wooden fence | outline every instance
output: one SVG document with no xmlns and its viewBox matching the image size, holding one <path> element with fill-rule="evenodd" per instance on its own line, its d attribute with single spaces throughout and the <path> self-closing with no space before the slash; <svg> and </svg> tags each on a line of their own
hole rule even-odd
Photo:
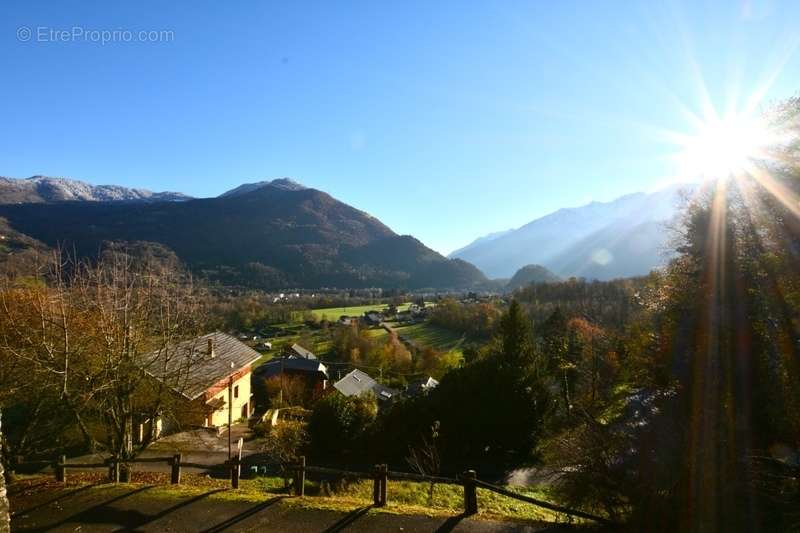
<svg viewBox="0 0 800 533">
<path fill-rule="evenodd" d="M 387 464 L 378 464 L 370 471 L 351 471 L 327 467 L 307 465 L 305 457 L 301 457 L 297 463 L 289 463 L 282 465 L 285 470 L 292 473 L 292 489 L 295 496 L 305 496 L 306 473 L 341 476 L 373 480 L 373 506 L 380 507 L 387 505 L 387 485 L 389 479 L 458 485 L 463 487 L 464 515 L 473 515 L 478 513 L 477 488 L 488 490 L 513 499 L 566 515 L 596 522 L 605 525 L 613 525 L 612 521 L 599 516 L 536 499 L 478 479 L 476 470 L 467 470 L 457 478 L 423 475 L 404 472 L 390 471 Z M 62 455 L 54 466 L 56 480 L 63 483 L 68 479 L 68 469 L 108 468 L 109 480 L 113 482 L 130 482 L 130 464 L 166 462 L 171 468 L 171 484 L 181 484 L 181 468 L 216 469 L 226 469 L 230 472 L 231 487 L 238 490 L 243 460 L 238 456 L 221 464 L 213 465 L 183 462 L 181 453 L 168 457 L 161 457 L 130 459 L 124 462 L 111 459 L 101 463 L 68 463 L 66 456 Z"/>
</svg>

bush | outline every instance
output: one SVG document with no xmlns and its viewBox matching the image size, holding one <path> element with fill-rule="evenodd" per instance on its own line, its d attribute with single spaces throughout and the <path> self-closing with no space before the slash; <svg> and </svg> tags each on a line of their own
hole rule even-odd
<svg viewBox="0 0 800 533">
<path fill-rule="evenodd" d="M 366 436 L 374 421 L 377 413 L 377 405 L 374 396 L 370 394 L 353 397 L 346 397 L 335 392 L 325 396 L 316 402 L 308 423 L 308 431 L 310 439 L 310 451 L 312 456 L 318 459 L 326 459 L 347 460 L 356 457 L 365 442 Z"/>
</svg>

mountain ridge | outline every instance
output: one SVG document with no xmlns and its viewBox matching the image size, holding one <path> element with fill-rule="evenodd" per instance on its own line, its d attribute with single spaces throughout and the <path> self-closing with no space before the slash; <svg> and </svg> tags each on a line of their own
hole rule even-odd
<svg viewBox="0 0 800 533">
<path fill-rule="evenodd" d="M 182 193 L 174 192 L 154 192 L 146 189 L 125 187 L 116 185 L 93 185 L 83 181 L 69 178 L 37 175 L 27 178 L 13 178 L 0 176 L 0 203 L 8 204 L 21 203 L 47 203 L 73 201 L 94 202 L 148 202 L 171 201 L 184 201 L 192 197 Z"/>
<path fill-rule="evenodd" d="M 677 184 L 649 193 L 640 192 L 627 194 L 609 202 L 593 202 L 577 207 L 563 208 L 533 220 L 514 230 L 484 241 L 478 240 L 448 256 L 452 258 L 461 258 L 475 265 L 491 278 L 510 278 L 518 269 L 528 264 L 539 264 L 564 277 L 576 276 L 603 279 L 645 274 L 665 262 L 666 258 L 663 253 L 668 238 L 666 225 L 679 211 L 678 204 L 683 191 L 691 191 L 695 186 L 691 184 Z M 631 249 L 630 243 L 614 237 L 614 233 L 625 236 L 640 246 Z M 637 236 L 646 234 L 648 241 L 643 243 Z M 585 242 L 596 236 L 597 242 Z"/>
<path fill-rule="evenodd" d="M 287 187 L 285 182 L 257 186 L 251 190 L 231 195 L 178 202 L 71 202 L 10 204 L 0 205 L 0 214 L 13 229 L 52 246 L 67 245 L 86 257 L 96 254 L 104 243 L 156 243 L 172 251 L 192 269 L 224 284 L 269 288 L 367 287 L 430 288 L 474 288 L 489 282 L 479 270 L 467 262 L 447 259 L 410 236 L 398 235 L 376 218 L 321 191 L 305 187 Z"/>
<path fill-rule="evenodd" d="M 218 197 L 229 197 L 249 193 L 264 187 L 270 186 L 287 190 L 300 190 L 307 189 L 307 187 L 290 178 L 284 177 L 270 180 L 265 180 L 257 182 L 242 184 L 219 195 Z"/>
</svg>

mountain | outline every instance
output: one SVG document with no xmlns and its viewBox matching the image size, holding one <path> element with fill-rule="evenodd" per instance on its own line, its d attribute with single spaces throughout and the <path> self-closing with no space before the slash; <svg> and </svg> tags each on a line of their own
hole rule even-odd
<svg viewBox="0 0 800 533">
<path fill-rule="evenodd" d="M 220 197 L 227 197 L 236 196 L 248 193 L 267 186 L 275 188 L 280 188 L 286 190 L 302 190 L 308 188 L 303 185 L 289 178 L 278 178 L 276 179 L 244 184 L 221 194 Z"/>
<path fill-rule="evenodd" d="M 283 179 L 216 198 L 186 200 L 182 202 L 66 202 L 43 204 L 0 205 L 0 213 L 15 230 L 52 246 L 60 243 L 87 256 L 95 255 L 104 243 L 157 243 L 167 248 L 192 269 L 224 284 L 269 288 L 302 287 L 308 288 L 331 287 L 472 288 L 488 281 L 479 270 L 465 261 L 447 259 L 411 237 L 397 235 L 377 219 L 318 190 L 288 184 Z"/>
<path fill-rule="evenodd" d="M 449 255 L 452 257 L 456 257 L 482 244 L 489 242 L 505 235 L 513 231 L 513 228 L 508 230 L 494 232 L 478 238 L 473 241 L 469 244 L 450 253 Z"/>
<path fill-rule="evenodd" d="M 0 203 L 6 204 L 29 203 L 48 203 L 70 201 L 101 202 L 139 202 L 182 201 L 191 198 L 183 194 L 174 192 L 153 192 L 148 190 L 129 188 L 113 185 L 92 185 L 85 182 L 66 178 L 39 176 L 33 176 L 26 179 L 19 179 L 4 177 L 0 177 Z"/>
<path fill-rule="evenodd" d="M 683 191 L 691 192 L 692 185 L 674 185 L 652 193 L 636 193 L 624 196 L 610 202 L 592 202 L 582 207 L 562 209 L 533 221 L 517 229 L 481 242 L 475 242 L 449 257 L 463 259 L 475 265 L 490 277 L 510 277 L 519 269 L 528 264 L 542 265 L 562 277 L 577 276 L 600 279 L 610 279 L 645 274 L 666 261 L 665 252 L 669 240 L 667 224 L 678 213 Z"/>
<path fill-rule="evenodd" d="M 506 290 L 512 291 L 518 288 L 526 286 L 532 283 L 540 283 L 555 282 L 561 279 L 548 269 L 540 265 L 525 265 L 517 271 L 506 286 Z"/>
</svg>

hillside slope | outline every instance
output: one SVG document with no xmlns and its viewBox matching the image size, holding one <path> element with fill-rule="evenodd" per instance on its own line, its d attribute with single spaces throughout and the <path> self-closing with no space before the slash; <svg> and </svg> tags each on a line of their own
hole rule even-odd
<svg viewBox="0 0 800 533">
<path fill-rule="evenodd" d="M 490 277 L 510 277 L 520 268 L 529 264 L 540 264 L 562 277 L 579 276 L 602 279 L 644 274 L 666 261 L 664 252 L 669 238 L 668 222 L 677 215 L 683 193 L 692 186 L 676 185 L 651 193 L 638 193 L 627 195 L 607 203 L 593 202 L 582 207 L 562 209 L 533 221 L 517 229 L 488 240 L 478 241 L 450 255 L 474 264 Z"/>
<path fill-rule="evenodd" d="M 518 270 L 511 279 L 506 286 L 506 290 L 512 291 L 518 288 L 526 286 L 532 283 L 543 283 L 556 282 L 561 279 L 548 269 L 540 265 L 526 265 Z"/>
<path fill-rule="evenodd" d="M 190 200 L 181 202 L 131 203 L 97 202 L 65 202 L 50 204 L 1 205 L 0 213 L 14 229 L 52 246 L 59 243 L 74 246 L 81 255 L 94 255 L 105 241 L 124 242 L 146 241 L 159 243 L 171 249 L 191 268 L 223 283 L 268 288 L 297 287 L 340 287 L 469 288 L 487 281 L 477 268 L 462 261 L 447 259 L 410 237 L 399 236 L 375 218 L 315 189 L 266 184 L 247 191 L 217 198 Z"/>
</svg>

